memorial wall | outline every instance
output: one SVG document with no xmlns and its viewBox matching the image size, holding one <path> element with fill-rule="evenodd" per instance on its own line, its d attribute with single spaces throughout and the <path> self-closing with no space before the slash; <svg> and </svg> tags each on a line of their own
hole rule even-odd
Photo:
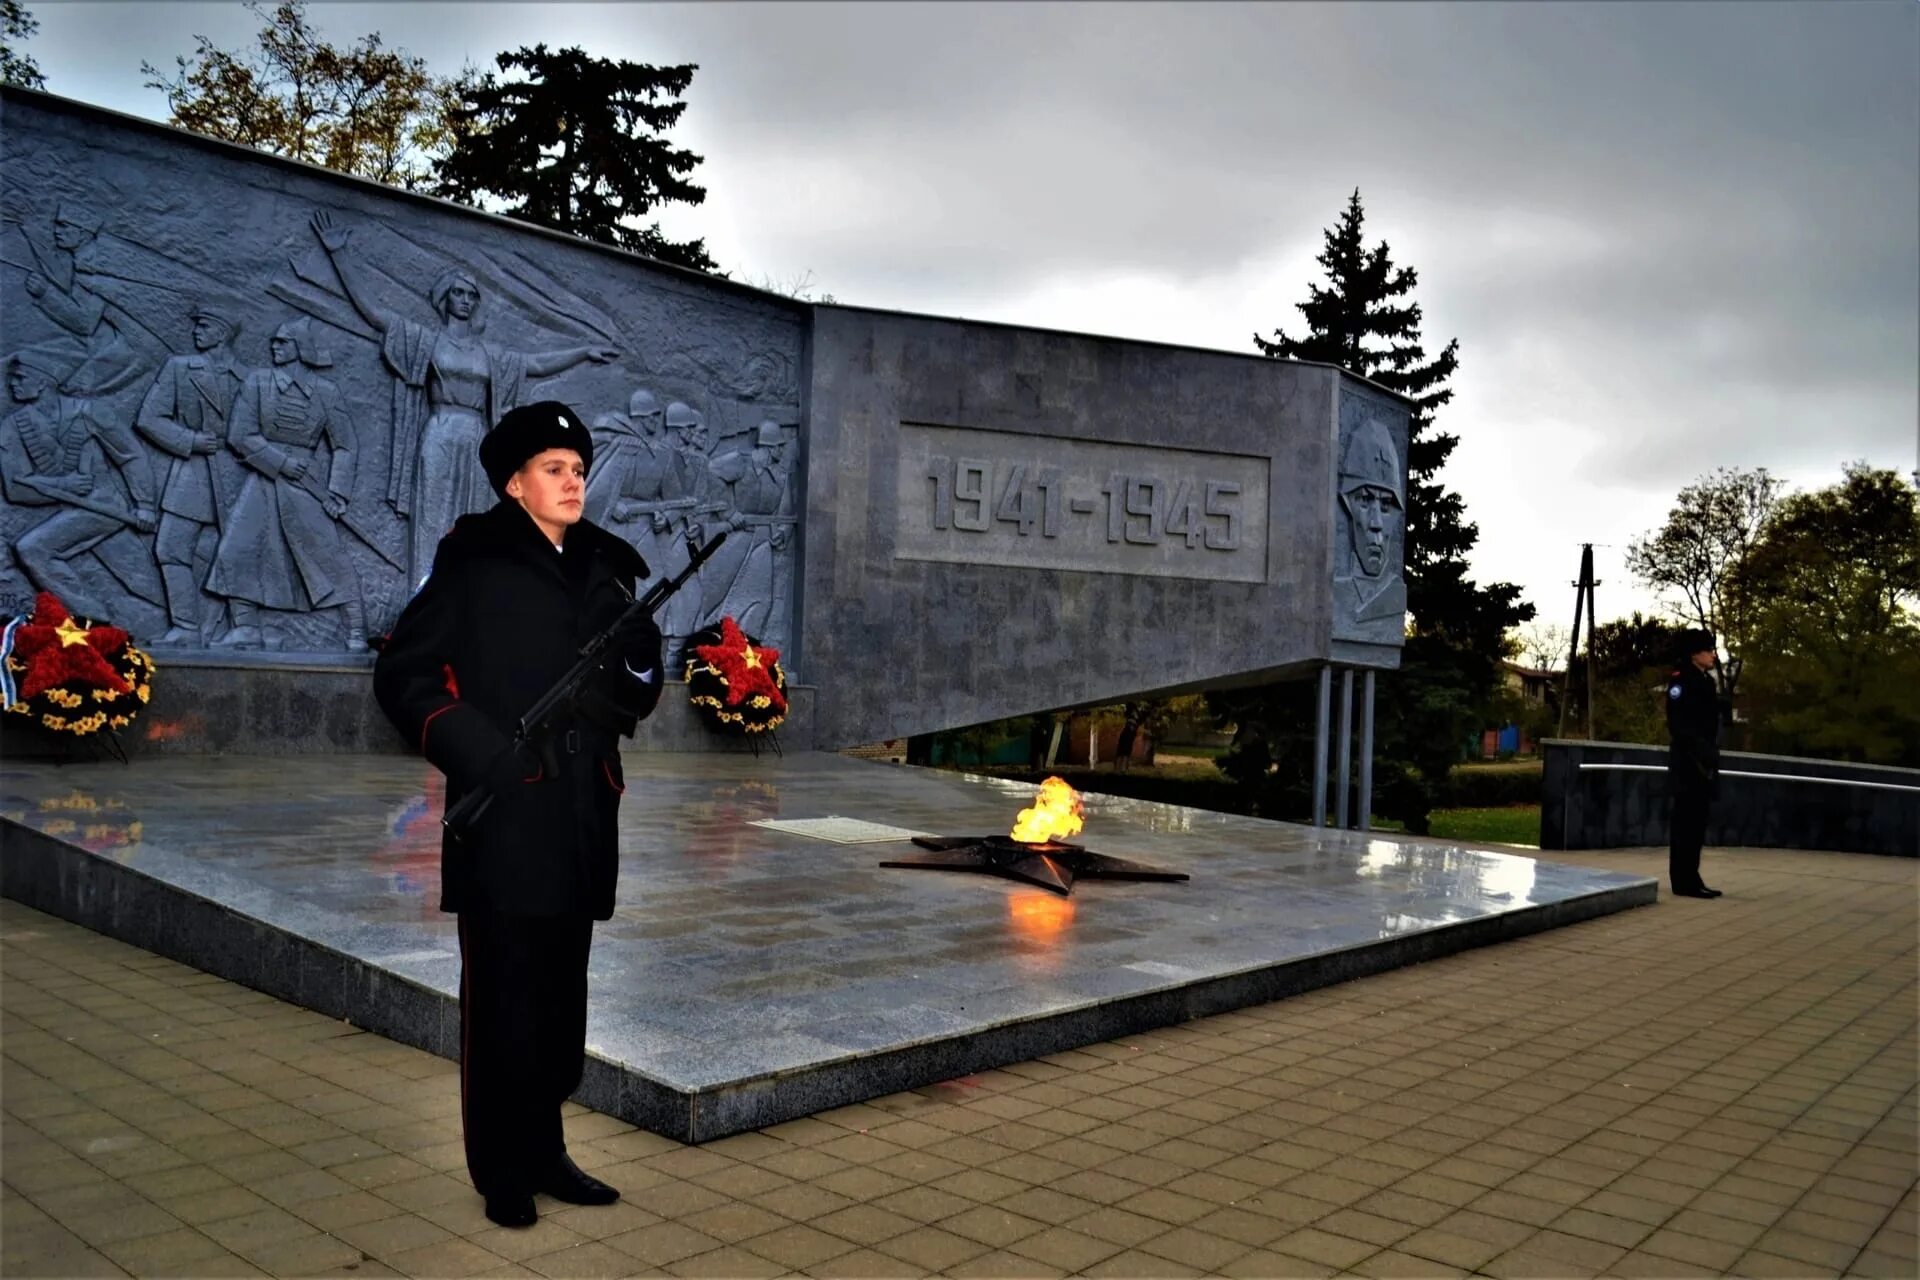
<svg viewBox="0 0 1920 1280">
<path fill-rule="evenodd" d="M 830 740 L 861 741 L 1154 692 L 1285 677 L 1329 662 L 1396 667 L 1403 630 L 1406 401 L 1331 367 L 1148 343 L 824 305 L 815 310 L 807 420 L 810 458 L 802 641 L 821 689 L 821 732 Z"/>
<path fill-rule="evenodd" d="M 726 528 L 730 540 L 662 619 L 671 647 L 726 615 L 780 654 L 800 700 L 783 735 L 800 745 L 842 746 L 1135 695 L 1296 675 L 1330 663 L 1393 668 L 1403 633 L 1407 401 L 1334 368 L 1237 354 L 798 301 L 40 93 L 0 92 L 0 614 L 25 613 L 44 589 L 78 613 L 126 628 L 160 663 L 156 697 L 198 702 L 201 727 L 161 750 L 394 750 L 365 689 L 368 652 L 430 569 L 433 546 L 458 516 L 494 503 L 474 454 L 485 427 L 515 403 L 558 398 L 576 407 L 596 435 L 587 512 L 669 573 L 685 563 L 688 544 Z M 649 746 L 701 746 L 688 732 L 655 728 Z"/>
<path fill-rule="evenodd" d="M 730 528 L 729 543 L 673 605 L 665 630 L 679 638 L 730 613 L 767 644 L 790 647 L 804 306 L 454 206 L 37 94 L 8 90 L 0 108 L 0 336 L 7 396 L 0 419 L 0 612 L 25 612 L 37 590 L 55 591 L 75 612 L 124 626 L 164 664 L 170 652 L 232 656 L 364 653 L 430 569 L 434 545 L 459 515 L 495 502 L 474 454 L 481 434 L 506 408 L 535 399 L 563 399 L 591 423 L 597 443 L 588 514 L 630 540 L 657 569 L 685 563 L 685 540 Z"/>
</svg>

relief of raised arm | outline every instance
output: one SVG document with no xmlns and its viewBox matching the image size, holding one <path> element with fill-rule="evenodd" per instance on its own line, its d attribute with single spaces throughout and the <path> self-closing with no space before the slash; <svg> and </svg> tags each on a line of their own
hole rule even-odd
<svg viewBox="0 0 1920 1280">
<path fill-rule="evenodd" d="M 359 279 L 359 269 L 350 256 L 343 252 L 352 234 L 352 228 L 336 225 L 327 211 L 318 209 L 311 217 L 311 225 L 334 266 L 348 299 L 364 320 L 378 332 L 385 332 L 388 325 L 388 315 L 371 304 L 363 282 Z"/>
</svg>

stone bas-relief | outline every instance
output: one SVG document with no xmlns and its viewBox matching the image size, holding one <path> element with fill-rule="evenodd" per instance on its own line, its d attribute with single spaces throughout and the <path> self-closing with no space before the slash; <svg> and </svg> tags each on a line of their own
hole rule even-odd
<svg viewBox="0 0 1920 1280">
<path fill-rule="evenodd" d="M 356 654 L 387 627 L 430 569 L 433 547 L 457 518 L 496 501 L 477 463 L 477 443 L 492 420 L 533 393 L 566 400 L 597 427 L 589 515 L 636 545 L 657 575 L 685 565 L 687 543 L 729 528 L 730 544 L 679 597 L 669 634 L 681 638 L 729 613 L 762 642 L 791 652 L 799 409 L 799 308 L 724 292 L 591 249 L 410 201 L 380 188 L 208 149 L 166 129 L 152 135 L 56 113 L 9 93 L 0 204 L 0 342 L 8 400 L 0 417 L 0 614 L 27 613 L 35 590 L 55 591 L 74 612 L 122 625 L 149 648 Z"/>
<path fill-rule="evenodd" d="M 433 328 L 378 306 L 347 248 L 353 229 L 336 226 L 325 211 L 315 213 L 311 222 L 353 307 L 381 337 L 381 357 L 396 380 L 392 405 L 394 450 L 387 495 L 397 514 L 413 517 L 407 571 L 415 584 L 427 577 L 437 542 L 461 515 L 483 511 L 497 500 L 478 461 L 479 443 L 492 423 L 520 402 L 524 383 L 551 377 L 586 359 L 605 364 L 621 355 L 615 347 L 594 345 L 537 353 L 520 352 L 483 340 L 482 292 L 473 273 L 457 266 L 444 269 L 425 293 L 439 323 Z"/>
<path fill-rule="evenodd" d="M 339 608 L 345 623 L 345 647 L 351 652 L 366 652 L 365 616 L 356 571 L 346 554 L 338 523 L 347 513 L 353 489 L 356 450 L 353 427 L 335 384 L 317 372 L 332 365 L 332 357 L 316 342 L 311 321 L 301 317 L 281 325 L 268 342 L 273 369 L 249 373 L 233 406 L 227 442 L 249 471 L 220 540 L 206 586 L 230 603 L 235 626 L 216 643 L 234 647 L 282 647 L 260 620 L 267 609 L 300 612 Z"/>
<path fill-rule="evenodd" d="M 1334 605 L 1335 638 L 1396 643 L 1403 630 L 1407 598 L 1402 569 L 1405 515 L 1405 475 L 1400 447 L 1383 416 L 1361 395 L 1344 400 L 1337 484 L 1338 524 L 1341 535 L 1335 546 Z"/>
<path fill-rule="evenodd" d="M 0 422 L 0 491 L 11 505 L 52 510 L 15 541 L 13 552 L 38 587 L 59 594 L 71 612 L 101 619 L 142 615 L 150 627 L 162 594 L 150 540 L 158 525 L 151 474 L 129 428 L 94 416 L 90 402 L 58 391 L 81 367 L 85 355 L 54 344 L 15 351 L 6 361 L 7 392 L 18 407 Z M 130 602 L 116 608 L 128 595 L 147 609 Z"/>
<path fill-rule="evenodd" d="M 718 451 L 711 446 L 703 415 L 680 401 L 663 406 L 649 388 L 633 391 L 626 411 L 601 414 L 592 424 L 596 459 L 587 489 L 586 515 L 630 541 L 653 566 L 685 564 L 687 547 L 702 544 L 724 530 L 729 538 L 684 589 L 666 603 L 660 619 L 669 667 L 682 662 L 687 638 L 731 615 L 745 632 L 777 648 L 769 637 L 789 635 L 797 483 L 792 464 L 794 427 L 764 419 L 749 438 L 734 436 Z"/>
<path fill-rule="evenodd" d="M 237 499 L 242 479 L 234 456 L 224 448 L 232 403 L 247 375 L 232 348 L 240 330 L 235 309 L 197 302 L 188 312 L 193 354 L 168 357 L 141 403 L 134 424 L 136 432 L 167 456 L 155 549 L 165 588 L 170 629 L 155 640 L 162 645 L 204 643 L 225 629 L 220 624 L 226 612 L 218 597 L 202 590 L 219 541 L 220 524 Z"/>
</svg>

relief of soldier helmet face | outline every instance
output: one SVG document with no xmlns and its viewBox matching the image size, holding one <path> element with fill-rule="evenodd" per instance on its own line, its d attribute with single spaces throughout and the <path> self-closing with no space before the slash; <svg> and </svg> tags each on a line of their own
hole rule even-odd
<svg viewBox="0 0 1920 1280">
<path fill-rule="evenodd" d="M 753 439 L 753 460 L 760 466 L 779 466 L 787 444 L 781 433 L 779 422 L 762 422 Z"/>
<path fill-rule="evenodd" d="M 50 379 L 45 373 L 16 360 L 10 366 L 8 372 L 8 383 L 9 391 L 15 401 L 22 403 L 30 403 L 42 397 L 50 384 Z"/>
<path fill-rule="evenodd" d="M 1351 542 L 1359 569 L 1367 577 L 1379 577 L 1386 571 L 1393 527 L 1400 515 L 1400 502 L 1392 490 L 1378 485 L 1360 483 L 1342 494 L 1342 501 L 1347 511 Z"/>
<path fill-rule="evenodd" d="M 692 443 L 693 431 L 698 419 L 694 411 L 683 402 L 676 401 L 668 405 L 664 413 L 663 422 L 675 444 L 682 448 L 690 447 Z"/>
<path fill-rule="evenodd" d="M 629 400 L 628 415 L 643 434 L 650 436 L 658 435 L 663 427 L 664 415 L 656 397 L 648 391 L 641 389 L 632 393 Z"/>
<path fill-rule="evenodd" d="M 1402 476 L 1398 450 L 1384 423 L 1373 417 L 1356 423 L 1344 447 L 1339 468 L 1339 499 L 1348 516 L 1350 540 L 1358 572 L 1368 578 L 1378 578 L 1387 572 L 1394 526 L 1400 521 L 1404 505 L 1399 495 Z"/>
<path fill-rule="evenodd" d="M 298 346 L 295 338 L 288 334 L 283 328 L 272 335 L 269 341 L 269 353 L 272 361 L 276 366 L 290 364 L 298 357 Z"/>
</svg>

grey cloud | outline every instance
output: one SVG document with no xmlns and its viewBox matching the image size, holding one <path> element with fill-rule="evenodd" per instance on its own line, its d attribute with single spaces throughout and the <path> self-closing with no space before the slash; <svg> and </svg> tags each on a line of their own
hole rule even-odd
<svg viewBox="0 0 1920 1280">
<path fill-rule="evenodd" d="M 1041 304 L 1062 324 L 1247 350 L 1250 331 L 1293 328 L 1324 229 L 1357 185 L 1368 205 L 1368 232 L 1419 271 L 1430 347 L 1457 335 L 1464 364 L 1444 426 L 1465 440 L 1447 473 L 1487 532 L 1481 563 L 1520 575 L 1543 604 L 1565 593 L 1512 542 L 1624 541 L 1682 485 L 1713 466 L 1769 464 L 1815 474 L 1856 456 L 1911 466 L 1920 352 L 1920 5 L 1893 3 L 1222 4 L 316 5 L 314 15 L 337 40 L 376 30 L 445 70 L 536 39 L 652 62 L 699 62 L 679 140 L 704 154 L 709 204 L 667 216 L 747 276 L 807 271 L 842 300 L 1010 320 Z M 34 52 L 60 91 L 152 113 L 158 99 L 137 93 L 136 64 L 190 48 L 195 30 L 235 45 L 255 24 L 239 5 L 45 6 Z M 106 100 L 98 67 L 122 65 L 127 98 Z M 1508 472 L 1519 459 L 1536 478 L 1517 493 Z M 1165 332 L 1166 316 L 1194 317 L 1191 336 Z"/>
</svg>

